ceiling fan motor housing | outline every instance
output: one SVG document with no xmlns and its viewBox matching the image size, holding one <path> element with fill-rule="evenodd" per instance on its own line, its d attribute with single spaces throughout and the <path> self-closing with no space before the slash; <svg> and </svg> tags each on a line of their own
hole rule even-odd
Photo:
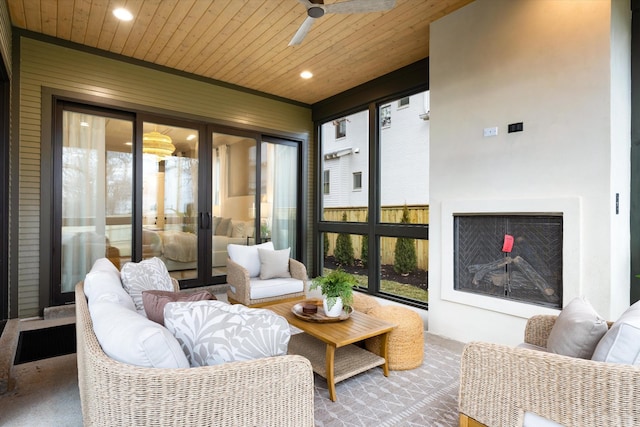
<svg viewBox="0 0 640 427">
<path fill-rule="evenodd" d="M 313 18 L 318 18 L 322 17 L 325 13 L 325 12 L 323 8 L 318 6 L 312 6 L 314 7 L 310 7 L 307 11 L 308 15 L 309 16 Z"/>
</svg>

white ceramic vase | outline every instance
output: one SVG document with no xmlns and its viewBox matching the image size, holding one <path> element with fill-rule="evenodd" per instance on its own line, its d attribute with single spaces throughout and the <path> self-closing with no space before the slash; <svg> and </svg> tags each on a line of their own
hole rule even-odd
<svg viewBox="0 0 640 427">
<path fill-rule="evenodd" d="M 331 309 L 329 311 L 328 306 L 327 299 L 325 296 L 323 299 L 323 308 L 326 316 L 329 317 L 338 317 L 341 315 L 343 308 L 343 303 L 341 298 L 337 296 L 335 303 Z"/>
</svg>

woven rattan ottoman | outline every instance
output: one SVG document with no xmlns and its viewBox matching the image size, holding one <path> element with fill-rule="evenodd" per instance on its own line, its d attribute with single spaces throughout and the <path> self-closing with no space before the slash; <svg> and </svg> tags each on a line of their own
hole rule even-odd
<svg viewBox="0 0 640 427">
<path fill-rule="evenodd" d="M 389 369 L 394 370 L 407 370 L 417 368 L 422 364 L 424 356 L 424 329 L 423 322 L 419 314 L 414 311 L 404 307 L 396 306 L 380 306 L 370 309 L 367 314 L 385 321 L 399 325 L 389 334 L 388 343 L 388 357 Z M 380 346 L 381 342 L 379 337 L 374 337 L 366 340 L 366 349 L 376 354 L 380 355 Z"/>
</svg>

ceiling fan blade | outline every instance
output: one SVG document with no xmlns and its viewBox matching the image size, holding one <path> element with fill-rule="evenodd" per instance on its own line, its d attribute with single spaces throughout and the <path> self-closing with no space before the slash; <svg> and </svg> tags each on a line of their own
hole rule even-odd
<svg viewBox="0 0 640 427">
<path fill-rule="evenodd" d="M 303 40 L 307 34 L 316 19 L 316 18 L 308 16 L 299 28 L 294 36 L 289 43 L 288 46 L 299 45 Z"/>
<path fill-rule="evenodd" d="M 345 14 L 348 13 L 363 13 L 383 11 L 389 10 L 395 7 L 395 0 L 348 0 L 342 2 L 324 5 L 325 13 Z"/>
</svg>

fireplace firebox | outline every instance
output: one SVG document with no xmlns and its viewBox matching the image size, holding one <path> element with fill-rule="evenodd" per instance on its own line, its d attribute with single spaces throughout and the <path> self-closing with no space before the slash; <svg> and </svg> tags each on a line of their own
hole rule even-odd
<svg viewBox="0 0 640 427">
<path fill-rule="evenodd" d="M 533 215 L 466 214 L 453 216 L 454 242 L 454 289 L 465 292 L 553 308 L 562 308 L 563 248 L 563 217 L 559 215 Z"/>
</svg>

